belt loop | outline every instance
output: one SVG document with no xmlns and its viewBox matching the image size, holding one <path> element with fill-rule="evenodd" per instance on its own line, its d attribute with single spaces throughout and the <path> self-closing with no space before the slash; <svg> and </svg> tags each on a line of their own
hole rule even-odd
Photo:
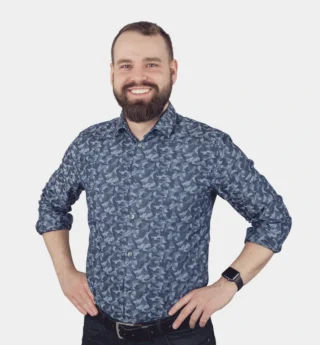
<svg viewBox="0 0 320 345">
<path fill-rule="evenodd" d="M 148 341 L 152 340 L 151 338 L 150 331 L 149 327 L 146 325 L 142 325 L 144 326 L 141 326 L 143 330 L 143 332 L 147 334 L 147 340 L 150 340 Z"/>
<path fill-rule="evenodd" d="M 159 318 L 156 322 L 156 324 L 157 328 L 160 333 L 162 332 L 161 321 Z"/>
</svg>

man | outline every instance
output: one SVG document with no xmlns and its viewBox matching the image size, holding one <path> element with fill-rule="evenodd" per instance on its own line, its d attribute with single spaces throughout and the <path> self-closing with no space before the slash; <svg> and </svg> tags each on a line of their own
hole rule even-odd
<svg viewBox="0 0 320 345">
<path fill-rule="evenodd" d="M 168 34 L 156 24 L 147 22 L 131 23 L 121 29 L 113 42 L 111 52 L 112 61 L 110 77 L 115 98 L 122 109 L 120 116 L 91 126 L 81 131 L 68 147 L 59 168 L 53 173 L 42 192 L 36 229 L 43 237 L 52 259 L 64 294 L 84 316 L 82 344 L 180 344 L 216 344 L 211 315 L 231 301 L 237 291 L 250 281 L 267 263 L 274 253 L 279 253 L 291 227 L 292 221 L 282 198 L 255 168 L 253 163 L 225 132 L 177 113 L 169 99 L 173 85 L 177 78 L 177 61 L 173 57 L 172 43 Z M 210 222 L 213 206 L 217 195 L 224 199 L 252 225 L 247 230 L 242 252 L 214 284 L 208 285 L 208 249 L 210 238 Z M 86 273 L 76 271 L 72 261 L 68 237 L 72 224 L 71 208 L 84 189 L 86 192 L 90 233 Z"/>
</svg>

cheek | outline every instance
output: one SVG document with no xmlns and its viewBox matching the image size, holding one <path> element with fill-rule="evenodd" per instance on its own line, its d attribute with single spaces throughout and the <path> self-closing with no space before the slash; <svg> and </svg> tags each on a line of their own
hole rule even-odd
<svg viewBox="0 0 320 345">
<path fill-rule="evenodd" d="M 121 92 L 123 92 L 123 88 L 125 84 L 125 82 L 118 79 L 119 80 L 114 80 L 114 84 L 113 85 L 116 91 L 120 93 Z"/>
<path fill-rule="evenodd" d="M 170 78 L 169 80 L 166 76 L 160 75 L 158 76 L 156 77 L 158 78 L 153 78 L 154 82 L 154 83 L 158 85 L 159 89 L 161 89 L 165 88 L 168 84 L 169 82 L 170 84 Z"/>
<path fill-rule="evenodd" d="M 115 73 L 114 76 L 113 80 L 114 86 L 118 89 L 122 87 L 126 82 L 127 76 L 125 76 L 120 73 Z"/>
</svg>

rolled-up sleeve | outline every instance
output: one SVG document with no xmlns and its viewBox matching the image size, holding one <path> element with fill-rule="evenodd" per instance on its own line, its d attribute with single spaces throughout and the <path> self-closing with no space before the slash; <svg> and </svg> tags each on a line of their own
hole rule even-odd
<svg viewBox="0 0 320 345">
<path fill-rule="evenodd" d="M 36 224 L 36 230 L 41 235 L 46 232 L 56 230 L 60 230 L 65 229 L 70 230 L 73 222 L 72 210 L 71 206 L 78 200 L 81 193 L 84 189 L 80 177 L 76 143 L 77 137 L 68 147 L 64 154 L 62 161 L 57 169 L 53 173 L 43 189 L 39 202 L 38 213 L 39 215 Z"/>
<path fill-rule="evenodd" d="M 247 228 L 244 242 L 253 242 L 268 248 L 275 253 L 280 252 L 283 244 L 291 229 L 292 220 L 284 203 L 282 196 L 278 194 L 265 177 L 256 170 L 254 166 L 254 161 L 248 158 L 242 150 L 236 145 L 228 134 L 224 133 L 225 134 L 218 138 L 215 144 L 215 157 L 213 165 L 213 188 L 216 193 L 225 200 L 252 225 Z"/>
</svg>

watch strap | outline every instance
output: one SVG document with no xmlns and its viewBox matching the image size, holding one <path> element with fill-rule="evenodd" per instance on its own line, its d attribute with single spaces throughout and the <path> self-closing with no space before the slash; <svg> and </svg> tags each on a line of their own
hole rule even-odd
<svg viewBox="0 0 320 345">
<path fill-rule="evenodd" d="M 236 284 L 238 288 L 238 292 L 243 286 L 243 282 L 241 277 L 239 273 L 238 277 L 237 275 L 234 280 L 233 280 Z"/>
</svg>

